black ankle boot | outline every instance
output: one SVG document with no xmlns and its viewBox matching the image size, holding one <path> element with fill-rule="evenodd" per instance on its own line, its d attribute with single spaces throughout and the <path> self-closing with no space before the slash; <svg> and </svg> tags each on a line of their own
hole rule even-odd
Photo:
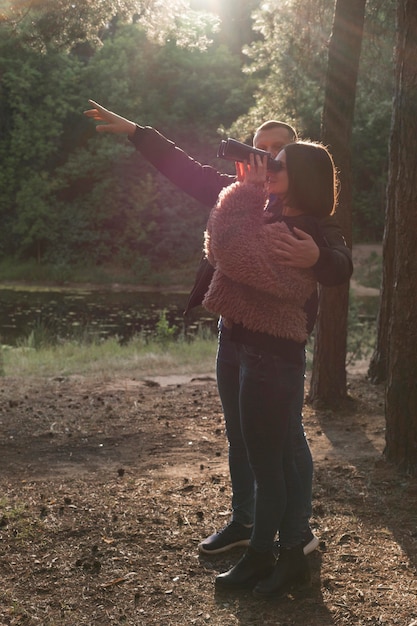
<svg viewBox="0 0 417 626">
<path fill-rule="evenodd" d="M 295 586 L 302 586 L 310 584 L 311 580 L 311 576 L 308 561 L 303 551 L 303 546 L 301 545 L 290 549 L 281 548 L 279 558 L 273 571 L 269 577 L 262 580 L 257 584 L 253 591 L 255 596 L 262 597 L 278 594 Z"/>
<path fill-rule="evenodd" d="M 258 552 L 249 547 L 247 551 L 234 567 L 228 571 L 217 576 L 215 582 L 216 586 L 220 588 L 249 588 L 254 587 L 261 579 L 270 575 L 273 570 L 276 560 L 272 552 Z"/>
</svg>

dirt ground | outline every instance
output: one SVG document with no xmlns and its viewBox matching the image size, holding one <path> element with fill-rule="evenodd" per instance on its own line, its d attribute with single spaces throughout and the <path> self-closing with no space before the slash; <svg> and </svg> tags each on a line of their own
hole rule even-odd
<svg viewBox="0 0 417 626">
<path fill-rule="evenodd" d="M 254 598 L 250 592 L 219 593 L 214 590 L 214 576 L 234 564 L 242 553 L 239 549 L 220 557 L 199 557 L 198 542 L 227 523 L 230 513 L 230 487 L 223 419 L 213 374 L 205 377 L 102 378 L 0 379 L 0 626 L 108 626 L 118 624 L 137 626 L 332 626 L 417 626 L 417 480 L 399 474 L 383 457 L 384 439 L 383 389 L 366 381 L 367 363 L 357 363 L 349 369 L 350 403 L 340 412 L 321 411 L 305 406 L 304 421 L 315 464 L 312 525 L 320 540 L 319 549 L 309 556 L 313 577 L 311 588 L 266 601 Z M 358 250 L 365 263 L 375 246 Z"/>
<path fill-rule="evenodd" d="M 0 527 L 0 624 L 33 626 L 130 625 L 186 626 L 190 625 L 241 626 L 415 625 L 417 621 L 417 480 L 399 475 L 382 457 L 384 445 L 383 389 L 369 384 L 362 371 L 349 374 L 351 402 L 341 413 L 322 412 L 305 407 L 305 425 L 315 462 L 314 500 L 312 525 L 320 538 L 320 548 L 309 557 L 313 575 L 312 588 L 267 601 L 256 599 L 248 592 L 221 595 L 214 590 L 214 576 L 232 565 L 242 553 L 237 549 L 223 557 L 200 558 L 197 547 L 200 540 L 229 521 L 230 489 L 223 422 L 214 376 L 180 383 L 166 380 L 60 378 L 24 381 L 7 378 L 0 381 L 0 456 L 1 462 Z"/>
</svg>

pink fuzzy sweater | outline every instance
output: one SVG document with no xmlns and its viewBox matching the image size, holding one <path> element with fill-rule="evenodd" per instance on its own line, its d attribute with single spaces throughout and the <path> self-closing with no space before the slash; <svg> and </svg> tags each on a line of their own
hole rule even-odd
<svg viewBox="0 0 417 626">
<path fill-rule="evenodd" d="M 275 251 L 281 235 L 290 231 L 284 222 L 267 223 L 268 214 L 264 209 L 266 198 L 262 188 L 251 184 L 236 182 L 222 191 L 217 202 L 210 215 L 205 234 L 205 253 L 216 270 L 203 302 L 206 309 L 223 317 L 225 324 L 239 323 L 251 331 L 257 331 L 303 343 L 307 339 L 305 303 L 316 288 L 316 280 L 311 270 L 292 268 L 281 265 L 276 260 Z"/>
</svg>

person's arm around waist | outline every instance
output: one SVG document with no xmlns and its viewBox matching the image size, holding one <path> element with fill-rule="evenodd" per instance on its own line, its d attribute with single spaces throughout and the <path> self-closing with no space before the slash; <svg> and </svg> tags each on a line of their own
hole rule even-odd
<svg viewBox="0 0 417 626">
<path fill-rule="evenodd" d="M 283 236 L 276 253 L 278 261 L 289 267 L 308 268 L 312 269 L 318 282 L 324 286 L 335 286 L 345 283 L 350 279 L 353 269 L 351 250 L 347 246 L 338 223 L 334 216 L 330 216 L 321 220 L 320 224 L 326 246 L 318 246 L 313 237 L 298 228 L 294 228 L 295 238 L 288 236 Z"/>
</svg>

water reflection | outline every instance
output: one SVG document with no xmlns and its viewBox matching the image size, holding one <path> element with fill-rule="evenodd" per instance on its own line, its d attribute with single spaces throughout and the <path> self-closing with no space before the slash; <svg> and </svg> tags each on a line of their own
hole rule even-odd
<svg viewBox="0 0 417 626">
<path fill-rule="evenodd" d="M 136 333 L 151 333 L 160 318 L 161 311 L 165 310 L 168 322 L 189 333 L 193 333 L 199 325 L 209 326 L 215 332 L 216 320 L 200 307 L 190 313 L 185 321 L 182 314 L 188 297 L 186 293 L 141 292 L 125 291 L 121 292 L 109 291 L 24 290 L 0 289 L 0 339 L 3 344 L 14 345 L 28 336 L 33 329 L 41 325 L 54 335 L 63 338 L 78 336 L 84 332 L 93 333 L 100 337 L 118 336 L 122 342 L 126 341 Z"/>
<path fill-rule="evenodd" d="M 179 332 L 184 331 L 191 334 L 200 326 L 205 326 L 216 332 L 216 317 L 209 314 L 201 307 L 194 310 L 184 319 L 182 314 L 188 298 L 188 293 L 118 291 L 58 290 L 0 289 L 0 343 L 14 345 L 28 337 L 32 330 L 41 327 L 54 337 L 67 338 L 79 337 L 84 333 L 104 338 L 116 335 L 123 343 L 139 332 L 151 334 L 165 309 L 169 324 L 177 326 Z M 378 307 L 379 297 L 356 297 L 354 302 L 359 318 L 368 322 L 376 319 Z"/>
</svg>

